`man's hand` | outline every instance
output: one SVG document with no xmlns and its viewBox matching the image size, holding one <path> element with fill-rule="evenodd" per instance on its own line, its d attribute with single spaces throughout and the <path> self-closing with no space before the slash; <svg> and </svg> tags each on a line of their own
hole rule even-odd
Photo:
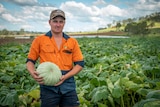
<svg viewBox="0 0 160 107">
<path fill-rule="evenodd" d="M 37 71 L 33 71 L 35 72 L 31 72 L 33 73 L 31 74 L 34 79 L 40 84 L 44 84 L 43 79 L 42 77 L 39 77 L 39 75 Z"/>
<path fill-rule="evenodd" d="M 65 80 L 65 75 L 61 75 L 63 76 L 61 77 L 59 82 L 54 85 L 55 86 L 61 85 Z"/>
</svg>

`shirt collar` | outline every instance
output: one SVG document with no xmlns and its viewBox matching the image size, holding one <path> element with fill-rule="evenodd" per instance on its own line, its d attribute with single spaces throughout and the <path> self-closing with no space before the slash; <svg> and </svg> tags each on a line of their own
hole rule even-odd
<svg viewBox="0 0 160 107">
<path fill-rule="evenodd" d="M 51 31 L 48 31 L 45 35 L 51 38 L 52 36 L 52 35 Z M 67 39 L 66 40 L 70 38 L 67 34 L 63 33 L 63 38 Z"/>
</svg>

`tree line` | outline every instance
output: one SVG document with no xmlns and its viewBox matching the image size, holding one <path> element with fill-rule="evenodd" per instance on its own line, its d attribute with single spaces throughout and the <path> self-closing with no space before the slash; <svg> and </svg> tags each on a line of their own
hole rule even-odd
<svg viewBox="0 0 160 107">
<path fill-rule="evenodd" d="M 127 32 L 129 33 L 127 34 L 141 34 L 142 35 L 150 33 L 149 28 L 150 28 L 154 27 L 156 22 L 160 22 L 160 12 L 158 13 L 159 12 L 149 15 L 145 16 L 147 17 L 140 17 L 138 21 L 131 21 L 131 22 L 126 24 L 124 31 Z"/>
<path fill-rule="evenodd" d="M 141 35 L 149 33 L 149 28 L 153 28 L 151 27 L 155 26 L 156 21 L 157 22 L 160 22 L 160 12 L 154 12 L 156 13 L 152 13 L 152 14 L 137 18 L 130 18 L 120 21 L 113 21 L 113 23 L 115 26 L 117 31 L 120 31 L 120 29 L 123 25 L 124 29 L 123 31 L 128 32 L 129 36 L 131 34 L 143 34 Z M 112 27 L 112 24 L 109 24 L 107 25 L 109 29 L 110 28 Z M 101 30 L 106 28 L 100 28 L 97 30 Z"/>
<path fill-rule="evenodd" d="M 0 30 L 0 35 L 23 35 L 24 36 L 26 34 L 40 34 L 44 32 L 39 32 L 29 31 L 25 31 L 23 28 L 18 31 L 10 31 L 6 29 Z"/>
</svg>

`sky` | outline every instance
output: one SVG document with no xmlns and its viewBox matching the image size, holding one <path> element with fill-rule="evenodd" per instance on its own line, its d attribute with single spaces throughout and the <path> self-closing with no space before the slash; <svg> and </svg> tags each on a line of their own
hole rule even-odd
<svg viewBox="0 0 160 107">
<path fill-rule="evenodd" d="M 143 16 L 150 15 L 151 13 L 160 12 L 160 0 L 0 0 L 0 30 L 7 29 L 7 30 L 16 31 L 20 31 L 20 29 L 24 29 L 26 31 L 43 32 L 47 32 L 51 29 L 50 28 L 48 21 L 49 20 L 50 12 L 55 9 L 60 9 L 64 11 L 66 16 L 66 23 L 64 28 L 64 32 L 73 32 L 90 31 L 94 31 L 98 29 L 99 28 L 103 28 L 107 27 L 107 24 L 113 24 L 113 22 L 117 21 L 121 21 L 125 19 L 132 18 L 137 18 Z"/>
</svg>

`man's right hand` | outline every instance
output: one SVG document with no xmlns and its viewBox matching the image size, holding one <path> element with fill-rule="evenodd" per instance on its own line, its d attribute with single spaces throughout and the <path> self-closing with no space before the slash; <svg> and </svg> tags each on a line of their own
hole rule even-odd
<svg viewBox="0 0 160 107">
<path fill-rule="evenodd" d="M 40 84 L 44 84 L 43 79 L 44 78 L 40 77 L 37 71 L 33 71 L 32 74 L 31 74 L 34 79 Z"/>
</svg>

